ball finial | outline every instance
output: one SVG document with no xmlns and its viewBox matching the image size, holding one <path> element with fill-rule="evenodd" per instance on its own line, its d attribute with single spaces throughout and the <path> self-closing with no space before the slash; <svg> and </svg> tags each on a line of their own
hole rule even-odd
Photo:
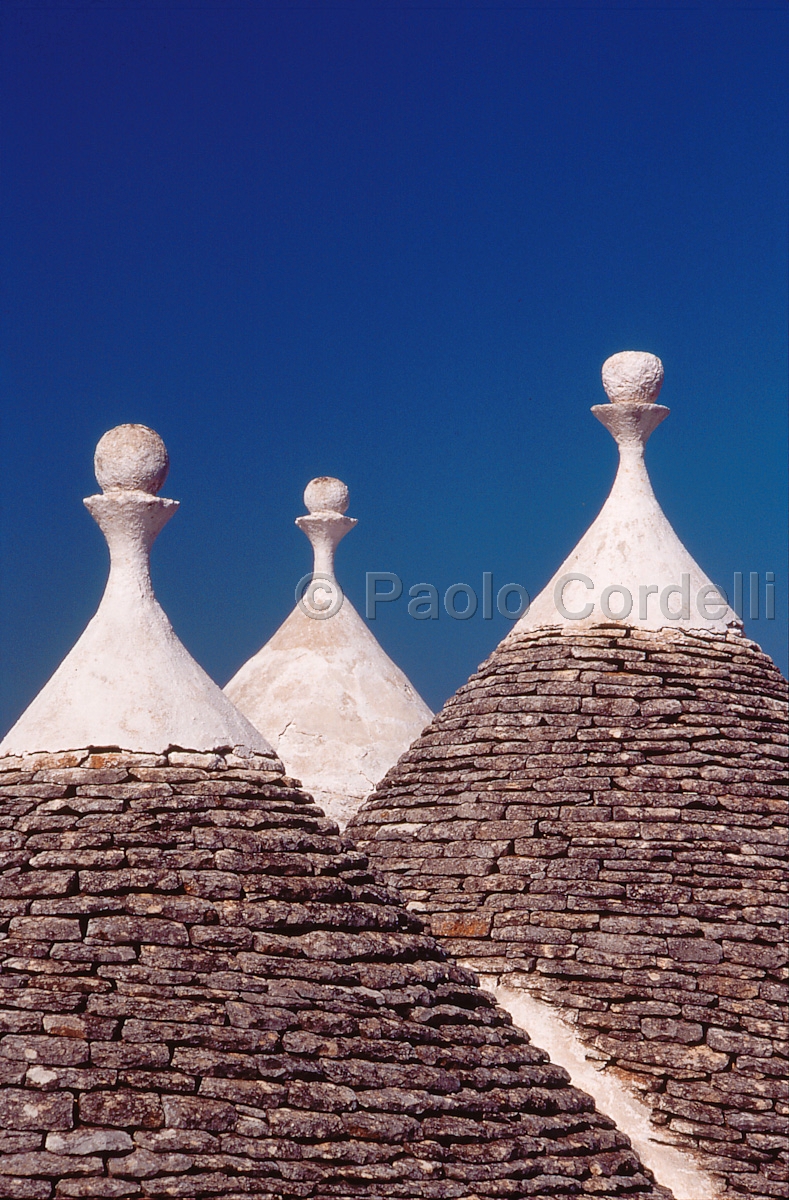
<svg viewBox="0 0 789 1200">
<path fill-rule="evenodd" d="M 124 424 L 113 428 L 103 435 L 96 448 L 94 459 L 95 474 L 102 491 L 140 491 L 153 495 L 157 494 L 166 479 L 169 467 L 169 458 L 164 443 L 157 433 L 144 425 L 136 424 Z"/>
<path fill-rule="evenodd" d="M 304 503 L 310 513 L 324 512 L 345 513 L 349 504 L 349 489 L 341 480 L 331 477 L 317 477 L 309 482 L 304 493 Z"/>
<path fill-rule="evenodd" d="M 663 381 L 664 373 L 662 362 L 657 356 L 647 352 L 623 351 L 608 358 L 602 366 L 602 382 L 610 401 L 615 404 L 621 403 L 652 404 L 656 403 Z"/>
</svg>

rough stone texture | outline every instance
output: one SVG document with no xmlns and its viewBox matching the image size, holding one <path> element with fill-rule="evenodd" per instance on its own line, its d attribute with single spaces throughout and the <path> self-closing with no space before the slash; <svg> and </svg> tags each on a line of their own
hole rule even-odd
<svg viewBox="0 0 789 1200">
<path fill-rule="evenodd" d="M 663 363 L 654 355 L 646 352 L 622 351 L 608 358 L 604 363 L 602 369 L 602 381 L 609 399 L 613 403 L 631 403 L 654 404 L 662 387 L 664 376 Z"/>
<path fill-rule="evenodd" d="M 784 1194 L 786 1141 L 785 944 L 781 939 L 787 900 L 781 865 L 786 846 L 785 751 L 785 682 L 769 658 L 743 636 L 664 630 L 659 635 L 614 624 L 572 634 L 546 629 L 508 637 L 380 784 L 348 830 L 390 883 L 396 883 L 412 909 L 426 914 L 450 953 L 504 984 L 528 989 L 570 1019 L 593 1054 L 643 1095 L 665 1140 L 694 1149 L 701 1166 L 723 1176 L 725 1195 L 767 1198 Z"/>
<path fill-rule="evenodd" d="M 104 492 L 116 489 L 125 490 L 138 490 L 151 494 L 157 494 L 163 485 L 169 471 L 169 457 L 163 441 L 157 433 L 144 425 L 136 424 L 125 424 L 113 428 L 103 435 L 96 448 L 94 459 L 94 469 L 98 483 Z"/>
<path fill-rule="evenodd" d="M 450 1198 L 667 1195 L 647 1178 L 626 1139 L 476 985 L 472 973 L 452 964 L 416 918 L 370 874 L 365 858 L 288 778 L 231 755 L 80 753 L 0 760 L 0 929 L 0 1197 L 83 1197 L 294 1198 Z"/>
</svg>

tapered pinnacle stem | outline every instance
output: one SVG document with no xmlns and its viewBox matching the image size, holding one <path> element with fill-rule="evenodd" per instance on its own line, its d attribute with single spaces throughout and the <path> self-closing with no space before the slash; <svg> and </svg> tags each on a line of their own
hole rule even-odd
<svg viewBox="0 0 789 1200">
<path fill-rule="evenodd" d="M 305 490 L 304 501 L 310 515 L 298 517 L 296 523 L 309 539 L 314 549 L 314 575 L 335 578 L 334 563 L 336 547 L 345 535 L 357 524 L 357 520 L 343 515 L 348 505 L 348 489 L 344 483 L 331 477 L 320 477 L 311 481 Z"/>
</svg>

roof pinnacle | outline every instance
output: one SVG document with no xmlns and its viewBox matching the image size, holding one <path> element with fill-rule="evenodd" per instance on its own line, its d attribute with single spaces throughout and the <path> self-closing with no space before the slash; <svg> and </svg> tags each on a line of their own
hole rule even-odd
<svg viewBox="0 0 789 1200">
<path fill-rule="evenodd" d="M 357 522 L 344 514 L 348 506 L 348 487 L 337 478 L 321 477 L 311 480 L 303 494 L 308 513 L 295 520 L 314 548 L 314 572 L 299 580 L 296 606 L 278 630 L 226 685 L 226 694 L 271 742 L 284 761 L 288 773 L 299 777 L 329 815 L 343 824 L 426 725 L 432 714 L 401 670 L 391 661 L 334 576 L 334 554 L 339 542 Z"/>
<path fill-rule="evenodd" d="M 232 749 L 246 757 L 252 752 L 272 756 L 271 748 L 257 730 L 238 712 L 182 645 L 155 597 L 150 576 L 150 550 L 157 535 L 179 507 L 179 502 L 156 495 L 166 479 L 169 462 L 165 445 L 157 433 L 143 425 L 127 424 L 111 429 L 99 441 L 94 458 L 95 472 L 102 492 L 83 501 L 106 538 L 110 553 L 110 572 L 99 609 L 71 651 L 1 743 L 0 754 L 53 753 L 96 747 L 160 754 L 173 747 L 201 752 Z"/>
<path fill-rule="evenodd" d="M 337 545 L 342 539 L 357 523 L 356 519 L 344 516 L 349 503 L 349 492 L 346 484 L 334 477 L 317 477 L 309 482 L 304 493 L 304 502 L 310 515 L 298 517 L 295 523 L 308 536 L 314 551 L 313 577 L 325 577 L 334 580 L 334 558 Z"/>
<path fill-rule="evenodd" d="M 628 350 L 611 356 L 602 366 L 602 381 L 610 403 L 593 405 L 592 412 L 617 441 L 620 461 L 615 481 L 601 512 L 515 627 L 516 632 L 556 624 L 564 630 L 613 621 L 649 630 L 675 626 L 723 631 L 742 625 L 721 591 L 715 587 L 678 538 L 655 497 L 644 460 L 644 447 L 653 430 L 669 415 L 669 408 L 655 402 L 663 381 L 663 364 L 654 354 Z M 678 610 L 668 607 L 668 596 L 681 594 L 684 602 Z M 614 611 L 608 605 L 612 593 L 623 597 L 624 603 Z"/>
<path fill-rule="evenodd" d="M 136 424 L 122 424 L 104 433 L 97 446 L 94 457 L 94 467 L 96 478 L 103 492 L 120 491 L 141 491 L 155 496 L 164 484 L 169 468 L 169 456 L 161 437 L 147 426 Z"/>
<path fill-rule="evenodd" d="M 316 477 L 307 484 L 303 496 L 304 502 L 310 514 L 326 512 L 344 514 L 349 504 L 349 490 L 346 484 L 340 480 L 332 477 Z"/>
<path fill-rule="evenodd" d="M 123 611 L 127 619 L 133 613 L 139 617 L 138 600 L 144 596 L 146 603 L 155 604 L 150 572 L 150 555 L 153 542 L 179 507 L 180 502 L 155 495 L 163 485 L 169 465 L 167 451 L 159 435 L 144 425 L 121 425 L 110 430 L 99 440 L 94 457 L 94 470 L 103 494 L 86 497 L 83 502 L 103 533 L 110 551 L 110 570 L 103 602 Z"/>
<path fill-rule="evenodd" d="M 643 449 L 651 433 L 669 414 L 669 408 L 655 403 L 663 382 L 664 374 L 662 360 L 649 352 L 623 351 L 608 358 L 602 368 L 602 381 L 610 403 L 592 406 L 592 413 L 609 431 L 617 442 L 621 455 L 634 454 L 640 465 L 638 469 L 643 476 L 642 485 L 651 491 L 643 460 Z"/>
<path fill-rule="evenodd" d="M 663 364 L 658 357 L 648 352 L 630 351 L 622 351 L 608 358 L 603 365 L 601 374 L 604 388 L 611 403 L 618 404 L 627 403 L 654 404 L 661 389 L 664 377 Z"/>
</svg>

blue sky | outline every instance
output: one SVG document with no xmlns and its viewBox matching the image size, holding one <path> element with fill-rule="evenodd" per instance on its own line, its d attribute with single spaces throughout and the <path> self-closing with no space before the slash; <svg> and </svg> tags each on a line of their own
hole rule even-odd
<svg viewBox="0 0 789 1200">
<path fill-rule="evenodd" d="M 785 473 L 787 4 L 253 4 L 17 3 L 7 0 L 0 13 L 3 267 L 2 402 L 2 730 L 7 729 L 71 647 L 98 604 L 106 572 L 106 549 L 80 499 L 96 491 L 91 453 L 104 430 L 123 421 L 149 423 L 165 437 L 173 465 L 163 493 L 183 502 L 153 551 L 156 590 L 186 646 L 221 684 L 267 639 L 292 607 L 294 584 L 311 565 L 307 540 L 293 525 L 306 481 L 320 473 L 344 478 L 359 525 L 338 550 L 340 580 L 361 610 L 367 570 L 396 571 L 405 583 L 480 584 L 483 571 L 537 593 L 598 511 L 613 478 L 616 448 L 587 410 L 602 399 L 599 365 L 617 349 L 647 349 L 662 356 L 671 415 L 651 440 L 647 457 L 656 492 L 680 536 L 710 576 L 728 588 L 734 571 L 776 572 L 777 620 L 747 622 L 747 630 L 786 670 Z M 403 601 L 381 608 L 374 632 L 433 707 L 439 707 L 506 633 L 506 619 L 413 622 Z"/>
</svg>

